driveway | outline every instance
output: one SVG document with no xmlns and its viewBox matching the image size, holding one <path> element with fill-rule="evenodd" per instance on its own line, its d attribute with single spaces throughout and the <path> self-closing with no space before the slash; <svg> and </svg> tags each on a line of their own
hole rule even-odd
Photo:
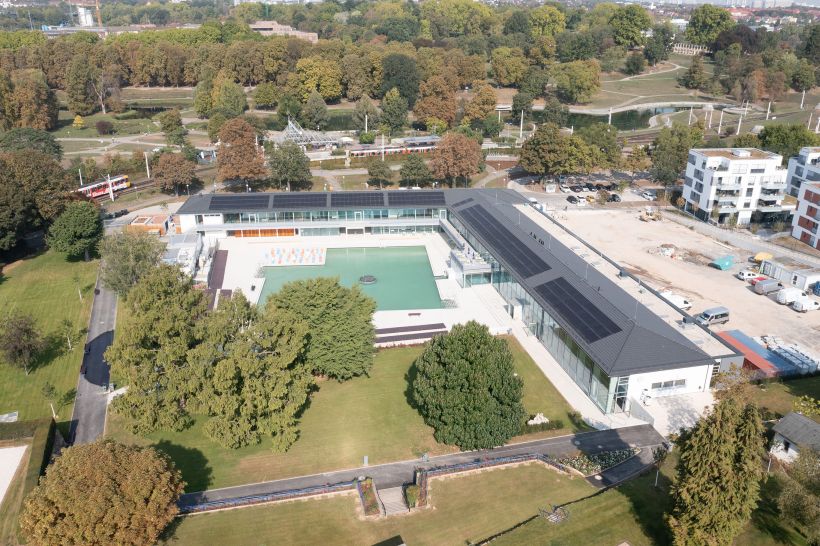
<svg viewBox="0 0 820 546">
<path fill-rule="evenodd" d="M 70 428 L 69 438 L 71 443 L 80 444 L 90 443 L 103 435 L 105 424 L 107 401 L 107 389 L 109 382 L 109 367 L 103 358 L 104 352 L 113 341 L 117 304 L 117 297 L 115 293 L 104 288 L 98 279 L 95 289 L 95 295 L 88 328 L 87 344 L 88 352 L 84 355 L 81 373 L 78 382 L 74 408 Z"/>
</svg>

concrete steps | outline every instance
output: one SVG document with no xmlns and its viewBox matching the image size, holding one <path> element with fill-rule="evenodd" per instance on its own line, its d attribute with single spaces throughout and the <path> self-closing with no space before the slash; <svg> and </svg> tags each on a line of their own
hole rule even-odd
<svg viewBox="0 0 820 546">
<path fill-rule="evenodd" d="M 379 490 L 378 494 L 384 508 L 384 515 L 388 516 L 410 512 L 406 504 L 402 487 L 396 487 L 394 488 Z"/>
</svg>

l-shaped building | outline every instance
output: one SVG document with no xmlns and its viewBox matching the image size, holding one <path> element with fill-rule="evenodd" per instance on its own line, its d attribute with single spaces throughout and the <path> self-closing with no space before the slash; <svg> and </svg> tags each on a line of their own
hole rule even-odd
<svg viewBox="0 0 820 546">
<path fill-rule="evenodd" d="M 351 236 L 351 246 L 355 246 L 355 237 L 385 234 L 440 233 L 451 245 L 449 269 L 464 290 L 475 284 L 491 284 L 506 302 L 505 310 L 522 323 L 597 407 L 606 414 L 640 409 L 634 406 L 653 397 L 706 391 L 716 372 L 742 363 L 743 357 L 730 346 L 692 321 L 691 317 L 551 218 L 511 190 L 452 189 L 309 193 L 202 194 L 190 198 L 177 212 L 178 227 L 185 233 L 198 233 L 211 242 L 228 237 L 265 237 L 274 245 L 277 237 Z"/>
</svg>

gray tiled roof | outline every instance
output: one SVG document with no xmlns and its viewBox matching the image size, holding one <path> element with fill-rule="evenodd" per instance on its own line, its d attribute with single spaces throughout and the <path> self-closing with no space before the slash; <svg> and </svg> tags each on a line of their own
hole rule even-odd
<svg viewBox="0 0 820 546">
<path fill-rule="evenodd" d="M 791 412 L 778 421 L 772 429 L 791 442 L 800 446 L 807 446 L 815 450 L 820 450 L 820 424 L 805 416 L 797 413 Z"/>
</svg>

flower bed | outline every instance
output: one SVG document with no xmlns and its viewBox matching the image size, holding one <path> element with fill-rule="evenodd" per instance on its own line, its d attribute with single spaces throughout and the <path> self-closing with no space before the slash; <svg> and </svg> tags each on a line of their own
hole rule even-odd
<svg viewBox="0 0 820 546">
<path fill-rule="evenodd" d="M 374 487 L 371 478 L 366 478 L 365 480 L 357 482 L 357 487 L 364 512 L 366 516 L 372 516 L 381 515 L 381 511 Z"/>
<path fill-rule="evenodd" d="M 586 476 L 599 473 L 605 470 L 621 463 L 638 453 L 639 449 L 625 449 L 605 452 L 592 455 L 587 455 L 581 454 L 576 456 L 560 458 L 557 462 L 570 467 L 580 472 Z"/>
</svg>

